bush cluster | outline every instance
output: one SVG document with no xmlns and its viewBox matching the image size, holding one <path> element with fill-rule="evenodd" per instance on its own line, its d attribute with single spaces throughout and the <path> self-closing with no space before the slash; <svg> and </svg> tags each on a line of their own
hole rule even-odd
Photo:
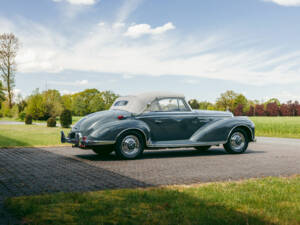
<svg viewBox="0 0 300 225">
<path fill-rule="evenodd" d="M 23 112 L 20 112 L 18 116 L 18 118 L 22 121 L 24 121 L 26 116 L 26 114 L 23 110 Z"/>
<path fill-rule="evenodd" d="M 70 125 L 72 124 L 72 114 L 70 110 L 66 109 L 65 109 L 60 116 L 60 121 L 61 125 L 63 128 L 67 128 L 71 126 Z"/>
<path fill-rule="evenodd" d="M 32 124 L 32 116 L 29 114 L 25 116 L 25 124 L 30 125 L 28 124 Z"/>
<path fill-rule="evenodd" d="M 49 119 L 48 117 L 47 123 L 47 127 L 56 127 L 56 118 L 54 117 L 50 117 Z"/>
</svg>

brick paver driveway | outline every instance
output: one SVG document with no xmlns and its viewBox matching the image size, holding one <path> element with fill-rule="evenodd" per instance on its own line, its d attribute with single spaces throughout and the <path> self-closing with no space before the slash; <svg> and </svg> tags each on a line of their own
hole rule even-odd
<svg viewBox="0 0 300 225">
<path fill-rule="evenodd" d="M 255 177 L 300 174 L 300 140 L 288 139 L 259 138 L 258 143 L 251 144 L 248 151 L 241 155 L 227 155 L 222 148 L 214 148 L 205 154 L 192 149 L 185 149 L 146 151 L 142 159 L 130 161 L 120 161 L 113 155 L 102 158 L 90 151 L 74 149 L 67 147 L 52 148 L 0 149 L 0 217 L 4 221 L 5 212 L 1 209 L 4 197 L 41 194 L 62 191 L 66 192 L 75 191 L 87 191 L 118 188 L 142 187 L 172 184 L 188 184 L 192 183 L 246 178 Z M 0 218 L 0 224 L 4 223 Z"/>
</svg>

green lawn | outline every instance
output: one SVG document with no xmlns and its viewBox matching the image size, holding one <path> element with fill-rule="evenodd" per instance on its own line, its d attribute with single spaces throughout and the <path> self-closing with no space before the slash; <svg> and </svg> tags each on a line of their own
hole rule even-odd
<svg viewBox="0 0 300 225">
<path fill-rule="evenodd" d="M 73 116 L 72 119 L 72 124 L 74 124 L 80 120 L 80 119 L 84 117 L 78 116 Z"/>
<path fill-rule="evenodd" d="M 300 138 L 300 117 L 250 117 L 251 120 L 255 123 L 256 127 L 256 136 L 276 137 L 291 138 Z"/>
<path fill-rule="evenodd" d="M 25 122 L 17 118 L 4 117 L 0 117 L 0 121 L 6 121 L 21 122 Z M 80 116 L 73 116 L 72 119 L 72 124 L 74 124 L 79 121 L 82 117 Z M 48 121 L 44 120 L 33 120 L 33 123 L 45 123 Z M 56 118 L 57 122 L 59 122 L 59 117 Z"/>
<path fill-rule="evenodd" d="M 56 127 L 54 128 L 49 128 L 45 126 L 37 125 L 0 125 L 0 147 L 4 147 L 25 146 L 46 146 L 61 145 L 60 140 L 60 132 L 61 128 Z M 69 129 L 63 129 L 65 132 L 69 132 Z"/>
<path fill-rule="evenodd" d="M 238 182 L 211 183 L 198 186 L 181 186 L 145 189 L 127 189 L 80 193 L 62 193 L 47 195 L 9 198 L 5 203 L 5 207 L 25 223 L 32 224 L 73 224 L 89 225 L 96 224 L 198 224 L 216 225 L 237 224 L 242 225 L 247 224 L 258 225 L 269 224 L 300 225 L 300 176 L 287 178 L 272 178 L 254 179 Z"/>
</svg>

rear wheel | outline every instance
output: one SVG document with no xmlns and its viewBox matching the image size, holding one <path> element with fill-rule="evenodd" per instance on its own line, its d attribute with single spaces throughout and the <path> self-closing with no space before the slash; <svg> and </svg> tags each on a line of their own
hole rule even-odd
<svg viewBox="0 0 300 225">
<path fill-rule="evenodd" d="M 98 147 L 93 147 L 92 150 L 97 154 L 101 156 L 109 155 L 110 153 L 114 151 L 114 150 L 113 146 L 96 146 Z"/>
<path fill-rule="evenodd" d="M 224 145 L 225 150 L 229 153 L 236 154 L 240 154 L 246 151 L 246 150 L 248 146 L 249 140 L 246 133 L 243 129 L 238 128 L 234 130 L 233 131 L 230 135 L 227 143 L 225 144 Z"/>
<path fill-rule="evenodd" d="M 211 146 L 196 146 L 195 148 L 199 151 L 208 151 L 209 150 Z"/>
<path fill-rule="evenodd" d="M 139 157 L 143 154 L 144 146 L 143 138 L 141 134 L 132 130 L 121 135 L 118 139 L 115 146 L 116 150 L 115 150 L 118 157 L 122 159 L 135 159 Z"/>
</svg>

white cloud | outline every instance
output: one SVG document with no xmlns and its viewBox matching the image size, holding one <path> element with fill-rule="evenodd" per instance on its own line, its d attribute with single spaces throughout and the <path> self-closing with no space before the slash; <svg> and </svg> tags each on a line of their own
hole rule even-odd
<svg viewBox="0 0 300 225">
<path fill-rule="evenodd" d="M 65 90 L 62 90 L 60 91 L 61 95 L 65 95 L 74 94 L 76 93 L 76 91 L 72 91 L 64 89 Z"/>
<path fill-rule="evenodd" d="M 199 83 L 199 81 L 195 79 L 184 79 L 182 82 L 186 84 L 193 85 L 198 85 Z"/>
<path fill-rule="evenodd" d="M 87 86 L 89 84 L 88 80 L 78 80 L 74 81 L 49 81 L 48 84 L 52 85 L 67 86 L 75 86 L 73 87 Z"/>
<path fill-rule="evenodd" d="M 264 102 L 270 100 L 272 98 L 276 98 L 280 100 L 280 102 L 284 102 L 282 103 L 289 101 L 299 101 L 300 97 L 299 93 L 294 93 L 287 91 L 282 91 L 282 92 L 275 94 L 271 96 L 267 96 L 263 97 L 262 102 Z"/>
<path fill-rule="evenodd" d="M 124 0 L 124 2 L 123 4 L 118 11 L 117 16 L 117 20 L 118 22 L 122 22 L 126 20 L 132 12 L 134 12 L 143 1 L 144 0 Z"/>
<path fill-rule="evenodd" d="M 134 78 L 134 76 L 127 74 L 123 74 L 122 78 L 123 76 L 123 79 L 130 79 Z"/>
<path fill-rule="evenodd" d="M 137 38 L 141 36 L 146 34 L 150 34 L 154 35 L 161 34 L 165 32 L 176 28 L 175 27 L 171 22 L 169 22 L 165 24 L 165 25 L 154 28 L 150 28 L 152 27 L 148 24 L 139 24 L 131 26 L 130 26 L 125 34 L 125 36 L 129 36 L 133 38 Z"/>
<path fill-rule="evenodd" d="M 96 0 L 52 0 L 55 2 L 60 2 L 65 1 L 71 4 L 78 5 L 92 5 L 96 3 Z"/>
<path fill-rule="evenodd" d="M 77 80 L 75 83 L 75 84 L 80 86 L 83 85 L 87 85 L 88 84 L 88 80 Z"/>
<path fill-rule="evenodd" d="M 24 73 L 36 72 L 41 74 L 50 72 L 55 73 L 66 70 L 96 72 L 115 74 L 125 74 L 129 76 L 149 75 L 153 76 L 172 75 L 190 76 L 226 80 L 255 85 L 274 84 L 284 84 L 300 82 L 300 51 L 282 53 L 275 49 L 258 49 L 256 45 L 250 46 L 248 42 L 243 46 L 243 42 L 219 34 L 206 38 L 201 38 L 197 35 L 190 34 L 179 37 L 164 35 L 157 39 L 129 39 L 125 37 L 123 29 L 116 29 L 106 24 L 102 26 L 95 25 L 90 28 L 85 28 L 87 32 L 83 33 L 82 37 L 75 39 L 63 34 L 47 29 L 43 26 L 25 21 L 13 24 L 0 18 L 0 33 L 10 31 L 15 33 L 22 43 L 22 48 L 17 58 L 19 72 Z M 60 85 L 74 86 L 83 85 L 94 85 L 94 83 L 83 81 L 60 82 Z M 153 33 L 161 33 L 171 26 L 161 26 L 165 28 L 146 29 L 146 34 L 149 30 Z M 232 50 L 229 43 L 233 43 L 237 46 L 242 46 L 238 49 Z M 137 32 L 140 36 L 145 30 L 141 32 Z"/>
<path fill-rule="evenodd" d="M 125 23 L 124 23 L 117 22 L 113 24 L 113 28 L 116 29 L 122 28 L 125 27 Z"/>
<path fill-rule="evenodd" d="M 279 5 L 286 6 L 300 6 L 300 0 L 263 0 L 267 2 L 272 2 Z"/>
</svg>

